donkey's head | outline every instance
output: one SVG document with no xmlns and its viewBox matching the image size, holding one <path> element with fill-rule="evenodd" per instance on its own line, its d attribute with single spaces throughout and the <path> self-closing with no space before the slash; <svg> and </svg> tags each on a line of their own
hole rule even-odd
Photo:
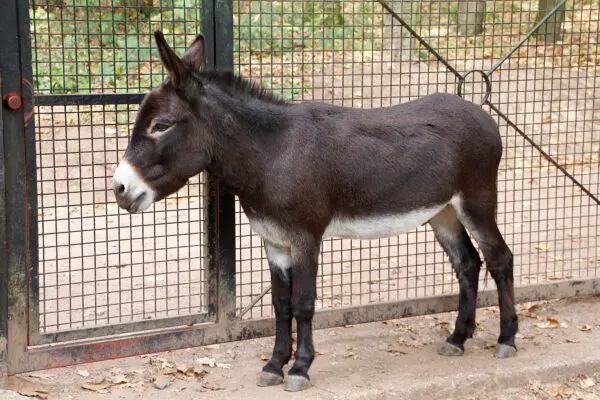
<svg viewBox="0 0 600 400">
<path fill-rule="evenodd" d="M 113 189 L 118 205 L 132 213 L 144 211 L 153 203 L 180 189 L 192 177 L 207 167 L 212 157 L 212 140 L 208 132 L 207 122 L 200 114 L 202 106 L 197 102 L 203 89 L 197 73 L 204 60 L 204 37 L 200 34 L 180 59 L 168 45 L 161 32 L 157 31 L 155 37 L 162 62 L 168 73 L 168 78 L 162 84 L 147 95 L 140 107 L 134 124 L 130 143 L 113 177 Z"/>
</svg>

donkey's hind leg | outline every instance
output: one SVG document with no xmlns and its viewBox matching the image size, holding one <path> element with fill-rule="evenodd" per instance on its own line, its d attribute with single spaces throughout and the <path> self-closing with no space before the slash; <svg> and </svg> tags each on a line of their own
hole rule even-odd
<svg viewBox="0 0 600 400">
<path fill-rule="evenodd" d="M 465 197 L 455 204 L 459 219 L 471 233 L 479 245 L 483 253 L 487 267 L 497 285 L 500 313 L 500 333 L 495 355 L 500 358 L 515 356 L 517 351 L 515 343 L 515 336 L 518 330 L 518 318 L 516 313 L 514 299 L 513 254 L 503 239 L 495 220 L 496 193 L 492 191 L 469 197 Z"/>
<path fill-rule="evenodd" d="M 478 286 L 478 278 L 482 262 L 465 229 L 458 219 L 454 208 L 448 206 L 433 218 L 429 222 L 438 241 L 448 255 L 459 282 L 459 309 L 454 331 L 448 338 L 444 346 L 438 350 L 439 354 L 447 356 L 460 355 L 464 354 L 464 342 L 473 335 L 475 328 L 476 305 Z"/>
</svg>

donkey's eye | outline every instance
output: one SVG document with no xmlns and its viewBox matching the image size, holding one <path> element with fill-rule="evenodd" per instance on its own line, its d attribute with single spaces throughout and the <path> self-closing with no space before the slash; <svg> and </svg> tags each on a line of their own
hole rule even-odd
<svg viewBox="0 0 600 400">
<path fill-rule="evenodd" d="M 164 132 L 165 131 L 171 127 L 173 125 L 171 125 L 164 123 L 158 123 L 154 124 L 151 130 L 152 133 Z"/>
</svg>

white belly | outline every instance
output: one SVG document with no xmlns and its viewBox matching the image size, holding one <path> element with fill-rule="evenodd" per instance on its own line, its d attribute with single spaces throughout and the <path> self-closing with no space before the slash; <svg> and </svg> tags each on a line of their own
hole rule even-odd
<svg viewBox="0 0 600 400">
<path fill-rule="evenodd" d="M 399 235 L 422 225 L 439 213 L 448 203 L 457 201 L 459 197 L 455 197 L 450 202 L 433 207 L 417 209 L 406 213 L 353 218 L 334 218 L 327 227 L 324 234 L 323 238 L 336 237 L 350 239 L 375 239 Z M 269 261 L 284 271 L 292 266 L 292 234 L 272 220 L 250 218 L 251 227 L 266 243 Z"/>
<path fill-rule="evenodd" d="M 357 218 L 336 218 L 331 221 L 324 234 L 324 238 L 333 237 L 352 239 L 375 239 L 388 237 L 398 235 L 407 232 L 424 224 L 441 211 L 447 204 L 443 204 L 435 207 L 419 209 L 405 213 Z"/>
<path fill-rule="evenodd" d="M 433 207 L 423 208 L 400 214 L 394 214 L 354 218 L 350 217 L 344 217 L 334 218 L 327 227 L 323 236 L 324 238 L 335 237 L 349 239 L 374 239 L 395 236 L 407 232 L 424 224 L 441 211 L 449 202 Z M 291 247 L 291 235 L 274 221 L 251 218 L 250 223 L 252 228 L 263 240 L 280 247 Z"/>
</svg>

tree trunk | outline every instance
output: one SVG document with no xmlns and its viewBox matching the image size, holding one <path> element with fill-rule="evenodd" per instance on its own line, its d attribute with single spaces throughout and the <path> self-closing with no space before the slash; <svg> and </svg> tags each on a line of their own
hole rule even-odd
<svg viewBox="0 0 600 400">
<path fill-rule="evenodd" d="M 415 47 L 419 46 L 414 42 L 416 41 L 408 31 L 390 14 L 384 17 L 384 36 L 383 47 L 385 52 L 390 52 L 392 60 L 401 60 L 408 61 L 417 59 Z M 393 1 L 388 1 L 388 5 L 408 24 L 412 27 L 413 21 L 416 20 L 413 8 L 415 0 L 395 0 Z"/>
<path fill-rule="evenodd" d="M 542 37 L 546 43 L 553 43 L 562 39 L 562 26 L 565 16 L 565 7 L 564 3 L 555 14 L 551 17 L 540 27 L 536 33 L 537 37 Z M 560 0 L 540 0 L 537 14 L 535 22 L 537 24 L 542 19 L 558 4 Z"/>
<path fill-rule="evenodd" d="M 483 32 L 483 24 L 486 6 L 486 1 L 480 0 L 476 1 L 460 0 L 458 4 L 458 33 L 464 35 L 477 35 Z"/>
<path fill-rule="evenodd" d="M 137 8 L 140 16 L 146 20 L 148 20 L 151 18 L 154 5 L 154 0 L 127 0 L 127 6 L 133 8 Z"/>
</svg>

